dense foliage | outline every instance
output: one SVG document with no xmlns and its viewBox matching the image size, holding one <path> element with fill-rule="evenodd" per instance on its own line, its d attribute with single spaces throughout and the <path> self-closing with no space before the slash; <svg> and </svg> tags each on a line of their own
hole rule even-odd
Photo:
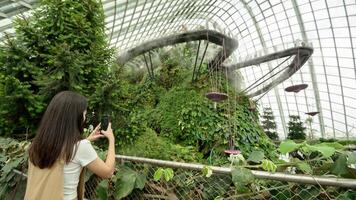
<svg viewBox="0 0 356 200">
<path fill-rule="evenodd" d="M 300 116 L 292 115 L 290 116 L 289 117 L 290 121 L 288 123 L 288 139 L 297 140 L 302 140 L 306 139 L 306 135 L 305 132 L 306 128 L 304 127 L 303 123 L 300 119 Z"/>
<path fill-rule="evenodd" d="M 1 48 L 0 57 L 1 68 L 0 95 L 1 109 L 0 135 L 18 138 L 31 138 L 43 112 L 49 100 L 58 92 L 64 90 L 74 90 L 88 97 L 90 104 L 88 123 L 96 125 L 100 116 L 104 113 L 110 114 L 116 134 L 118 147 L 124 152 L 132 145 L 144 149 L 138 144 L 140 136 L 156 134 L 156 137 L 147 137 L 155 144 L 157 138 L 168 144 L 163 146 L 167 151 L 172 153 L 176 152 L 172 145 L 177 144 L 181 146 L 183 152 L 190 151 L 196 151 L 203 156 L 196 156 L 196 160 L 209 158 L 211 163 L 215 158 L 219 162 L 220 158 L 226 158 L 222 152 L 228 147 L 227 143 L 229 136 L 235 138 L 235 147 L 241 150 L 246 155 L 254 149 L 260 149 L 269 155 L 273 147 L 258 123 L 257 113 L 247 110 L 249 100 L 242 94 L 236 94 L 232 88 L 228 92 L 224 86 L 228 84 L 223 74 L 216 73 L 221 81 L 219 87 L 231 96 L 230 101 L 220 104 L 214 109 L 213 103 L 203 96 L 211 89 L 210 78 L 207 74 L 208 70 L 205 63 L 200 72 L 201 76 L 194 82 L 190 81 L 197 46 L 196 42 L 179 45 L 175 48 L 164 48 L 155 52 L 153 75 L 138 76 L 123 66 L 116 66 L 111 63 L 112 51 L 105 40 L 103 11 L 99 3 L 94 0 L 83 2 L 69 0 L 63 1 L 54 1 L 44 0 L 29 18 L 22 17 L 17 19 L 15 25 L 16 34 L 12 37 L 8 36 L 6 42 Z M 146 152 L 152 157 L 159 156 L 153 152 Z M 182 155 L 177 160 L 184 158 L 188 160 L 193 160 Z M 171 158 L 171 154 L 165 158 Z"/>
<path fill-rule="evenodd" d="M 39 8 L 35 10 L 30 17 L 20 17 L 15 20 L 14 27 L 16 31 L 14 36 L 7 36 L 5 42 L 0 49 L 0 135 L 23 137 L 25 132 L 32 135 L 49 100 L 58 92 L 64 90 L 71 90 L 76 91 L 88 97 L 105 83 L 101 82 L 107 77 L 112 50 L 108 48 L 104 28 L 104 15 L 101 5 L 97 0 L 81 1 L 66 0 L 60 1 L 42 0 Z"/>
<path fill-rule="evenodd" d="M 322 197 L 323 192 L 314 187 L 312 188 L 297 184 L 292 187 L 283 188 L 283 190 L 275 191 L 276 182 L 257 180 L 252 175 L 250 169 L 257 169 L 290 173 L 317 175 L 332 174 L 338 177 L 356 178 L 355 163 L 356 165 L 356 153 L 348 151 L 344 146 L 336 142 L 323 142 L 315 144 L 310 144 L 306 142 L 296 143 L 290 140 L 281 143 L 277 151 L 282 154 L 295 151 L 299 151 L 304 155 L 304 160 L 290 157 L 287 161 L 277 160 L 273 162 L 266 157 L 263 152 L 257 150 L 252 152 L 246 159 L 242 156 L 236 156 L 236 158 L 230 159 L 233 169 L 230 177 L 226 175 L 218 190 L 214 185 L 223 178 L 214 174 L 209 167 L 205 167 L 201 173 L 192 173 L 188 171 L 167 169 L 160 168 L 156 169 L 145 165 L 133 165 L 129 163 L 118 165 L 118 172 L 110 182 L 106 181 L 102 182 L 98 185 L 98 182 L 88 183 L 92 189 L 97 188 L 98 199 L 112 199 L 113 192 L 116 198 L 128 196 L 132 193 L 139 196 L 144 187 L 159 187 L 163 190 L 176 195 L 194 195 L 194 191 L 199 187 L 201 181 L 204 185 L 202 192 L 204 199 L 211 199 L 215 197 L 229 195 L 229 191 L 233 183 L 239 193 L 249 192 L 261 187 L 272 189 L 270 195 L 278 197 L 280 192 L 285 196 L 289 198 L 293 197 L 293 194 L 301 189 L 307 192 L 314 191 L 316 197 Z M 27 158 L 25 152 L 28 146 L 29 142 L 19 142 L 12 139 L 0 137 L 0 198 L 10 198 L 17 193 L 23 194 L 26 182 L 25 178 L 12 172 L 13 168 L 22 171 L 26 171 Z M 151 181 L 159 179 L 164 182 L 171 182 L 175 187 L 171 190 L 165 188 L 166 183 L 162 184 Z M 330 187 L 326 188 L 329 193 L 342 194 L 345 190 Z M 143 148 L 154 148 L 151 145 L 162 146 L 163 141 L 156 137 L 156 144 L 151 143 Z M 148 131 L 152 133 L 140 139 L 140 144 L 144 145 L 144 141 L 151 137 L 155 137 L 153 131 Z M 188 152 L 179 152 L 180 146 L 170 147 L 177 154 L 181 153 L 186 156 L 189 156 Z M 343 194 L 355 199 L 355 193 L 350 191 Z M 98 150 L 99 157 L 105 156 L 105 152 Z M 184 184 L 184 180 L 189 181 L 189 185 Z M 190 193 L 182 193 L 178 191 L 185 191 Z M 294 172 L 289 169 L 296 168 Z M 190 154 L 195 157 L 200 155 Z M 163 150 L 159 146 L 157 150 Z M 111 189 L 108 191 L 109 184 Z M 141 151 L 140 154 L 146 154 Z"/>
<path fill-rule="evenodd" d="M 242 94 L 238 94 L 232 90 L 227 91 L 231 99 L 223 103 L 219 103 L 215 109 L 213 103 L 205 97 L 205 93 L 211 90 L 209 83 L 209 77 L 203 74 L 196 82 L 191 82 L 191 79 L 186 77 L 191 73 L 191 67 L 180 64 L 173 56 L 172 50 L 166 50 L 167 52 L 163 52 L 161 58 L 164 60 L 155 68 L 155 78 L 144 76 L 140 82 L 128 85 L 130 93 L 134 94 L 129 101 L 131 115 L 135 112 L 135 120 L 141 121 L 138 128 L 142 132 L 138 134 L 145 134 L 146 130 L 154 131 L 157 136 L 163 138 L 171 143 L 192 148 L 201 153 L 204 159 L 215 160 L 211 158 L 216 158 L 219 164 L 221 158 L 225 158 L 223 150 L 228 148 L 228 138 L 232 135 L 235 139 L 235 148 L 240 149 L 246 155 L 254 149 L 260 149 L 270 156 L 273 148 L 272 144 L 264 133 L 258 122 L 257 113 L 249 110 L 249 99 Z M 170 80 L 164 77 L 171 77 L 174 72 L 174 79 Z M 135 138 L 135 136 L 131 134 L 129 138 Z M 166 58 L 168 53 L 171 57 Z"/>
<path fill-rule="evenodd" d="M 270 186 L 264 182 L 256 183 L 250 170 L 255 169 L 286 172 L 286 167 L 296 167 L 296 173 L 317 174 L 331 173 L 338 176 L 355 178 L 355 171 L 350 166 L 356 164 L 356 154 L 347 151 L 338 143 L 309 144 L 305 142 L 299 144 L 289 141 L 282 143 L 278 151 L 267 136 L 276 139 L 274 118 L 272 112 L 266 111 L 264 116 L 263 127 L 259 126 L 259 119 L 256 110 L 249 109 L 251 101 L 245 94 L 237 93 L 222 73 L 216 72 L 212 73 L 204 63 L 196 80 L 192 81 L 192 69 L 198 44 L 193 42 L 177 45 L 173 48 L 163 48 L 154 52 L 152 74 L 148 75 L 143 69 L 129 69 L 125 66 L 119 66 L 112 63 L 113 50 L 108 47 L 104 30 L 104 13 L 98 0 L 81 1 L 69 0 L 58 1 L 42 0 L 39 8 L 35 10 L 30 17 L 21 17 L 15 20 L 15 36 L 6 36 L 6 40 L 0 49 L 0 136 L 19 138 L 22 142 L 7 138 L 0 138 L 0 198 L 8 198 L 9 191 L 14 191 L 20 179 L 12 173 L 12 169 L 25 170 L 27 159 L 26 149 L 43 112 L 50 99 L 58 92 L 64 90 L 76 91 L 88 97 L 89 101 L 88 123 L 96 125 L 102 113 L 110 114 L 117 139 L 118 153 L 160 159 L 203 163 L 213 165 L 227 165 L 234 166 L 231 176 L 228 176 L 228 186 L 222 191 L 206 187 L 207 183 L 217 181 L 214 177 L 201 186 L 196 180 L 211 176 L 212 171 L 206 168 L 204 176 L 182 172 L 178 175 L 189 181 L 190 185 L 180 182 L 172 169 L 159 168 L 152 177 L 147 177 L 149 169 L 144 166 L 138 172 L 126 166 L 120 166 L 116 175 L 111 181 L 117 198 L 125 197 L 144 188 L 149 178 L 166 183 L 173 180 L 177 186 L 169 192 L 183 188 L 190 190 L 186 195 L 197 195 L 196 187 L 202 187 L 202 197 L 209 199 L 225 194 L 228 188 L 234 184 L 240 192 L 246 192 L 246 189 L 257 190 L 261 185 Z M 290 139 L 305 139 L 304 127 L 298 116 L 290 116 L 291 120 L 288 125 Z M 216 105 L 204 96 L 213 89 L 229 94 L 228 100 Z M 300 150 L 306 161 L 294 158 L 284 162 L 276 158 L 278 152 L 284 154 Z M 227 157 L 224 153 L 230 138 L 234 139 L 233 148 L 241 150 L 242 154 Z M 108 181 L 94 185 L 102 199 L 107 199 Z M 217 85 L 212 85 L 212 78 L 219 80 Z M 96 146 L 102 159 L 104 153 Z M 104 146 L 105 142 L 99 141 L 97 146 Z M 92 175 L 89 180 L 95 180 Z M 289 192 L 295 192 L 292 187 Z"/>
<path fill-rule="evenodd" d="M 133 164 L 128 163 L 120 166 L 126 172 L 126 166 L 134 170 L 128 174 L 136 173 L 136 175 L 125 176 L 125 180 L 130 180 L 128 184 L 121 183 L 117 191 L 130 191 L 123 193 L 130 199 L 136 199 L 146 193 L 153 194 L 162 194 L 179 199 L 191 198 L 198 199 L 220 199 L 234 197 L 251 197 L 259 196 L 263 199 L 293 199 L 297 197 L 305 197 L 305 199 L 326 199 L 325 196 L 331 199 L 355 199 L 356 193 L 350 189 L 339 187 L 316 186 L 300 184 L 292 182 L 287 183 L 269 180 L 256 179 L 250 169 L 256 169 L 274 172 L 283 172 L 288 174 L 331 175 L 338 177 L 356 178 L 355 168 L 356 160 L 356 153 L 348 151 L 346 147 L 336 142 L 323 142 L 314 144 L 310 144 L 306 142 L 296 143 L 290 139 L 281 143 L 277 151 L 282 155 L 297 151 L 301 153 L 304 159 L 300 159 L 293 157 L 289 157 L 288 159 L 271 161 L 266 157 L 262 151 L 252 151 L 246 160 L 241 154 L 230 157 L 232 170 L 230 175 L 215 174 L 209 166 L 205 166 L 202 170 L 201 174 L 187 170 L 174 170 L 173 178 L 166 179 L 163 184 L 153 182 L 162 177 L 164 169 L 160 168 L 153 174 L 152 170 L 153 166 L 141 165 L 137 163 Z M 144 179 L 145 184 L 145 188 L 139 188 L 135 186 L 134 181 Z M 143 178 L 139 179 L 139 173 Z M 122 174 L 119 179 L 123 179 Z M 167 183 L 169 179 L 172 183 Z M 159 191 L 154 191 L 159 187 Z M 157 173 L 161 175 L 156 177 Z"/>
<path fill-rule="evenodd" d="M 201 161 L 202 157 L 203 157 L 201 153 L 196 150 L 194 146 L 182 146 L 178 144 L 174 144 L 165 138 L 159 137 L 153 130 L 149 129 L 139 136 L 133 144 L 127 145 L 122 148 L 121 154 L 141 157 L 161 159 L 166 160 L 170 160 L 192 162 Z"/>
</svg>

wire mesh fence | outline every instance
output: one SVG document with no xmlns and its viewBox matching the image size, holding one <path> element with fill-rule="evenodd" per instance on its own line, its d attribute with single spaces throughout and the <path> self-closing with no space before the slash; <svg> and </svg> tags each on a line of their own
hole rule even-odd
<svg viewBox="0 0 356 200">
<path fill-rule="evenodd" d="M 257 200 L 270 199 L 280 200 L 289 199 L 295 200 L 330 199 L 338 199 L 343 200 L 352 199 L 356 199 L 356 192 L 355 188 L 356 184 L 356 180 L 347 180 L 355 183 L 348 186 L 346 179 L 338 179 L 331 178 L 323 179 L 305 176 L 315 181 L 314 185 L 309 183 L 306 178 L 303 184 L 303 179 L 291 179 L 292 181 L 283 181 L 275 180 L 273 173 L 270 178 L 257 175 L 252 183 L 246 184 L 236 185 L 232 179 L 231 173 L 228 168 L 221 168 L 222 170 L 215 170 L 209 178 L 201 170 L 201 168 L 196 166 L 186 167 L 190 164 L 162 161 L 167 163 L 162 163 L 144 162 L 148 159 L 137 161 L 130 159 L 129 160 L 122 158 L 118 166 L 116 173 L 123 173 L 122 168 L 128 168 L 145 177 L 145 183 L 143 189 L 135 188 L 124 199 L 141 200 L 145 199 L 170 200 L 176 200 L 180 199 L 187 200 L 203 200 L 253 199 Z M 167 181 L 163 176 L 158 180 L 155 180 L 155 174 L 159 168 L 165 169 L 172 168 L 174 172 L 173 178 Z M 91 195 L 89 199 L 94 199 L 97 197 L 95 187 L 99 183 L 91 184 L 87 181 L 86 188 L 86 193 Z M 117 187 L 111 186 L 107 191 L 110 193 L 107 198 L 117 199 L 116 193 L 111 190 L 121 190 Z M 121 183 L 116 182 L 117 186 Z M 289 178 L 284 177 L 284 180 Z M 100 181 L 100 179 L 95 180 Z"/>
<path fill-rule="evenodd" d="M 183 163 L 164 161 L 157 163 L 141 161 L 136 161 L 133 159 L 125 159 L 121 158 L 117 166 L 116 176 L 111 180 L 106 182 L 107 184 L 103 187 L 104 180 L 90 173 L 86 175 L 85 193 L 84 197 L 91 200 L 98 199 L 119 199 L 120 195 L 118 191 L 125 187 L 127 194 L 123 199 L 128 200 L 142 200 L 146 199 L 165 200 L 230 200 L 248 199 L 261 200 L 267 199 L 280 200 L 288 200 L 286 199 L 299 200 L 326 199 L 350 200 L 356 199 L 356 180 L 328 178 L 323 180 L 317 177 L 311 177 L 315 181 L 312 185 L 308 179 L 303 180 L 303 177 L 311 178 L 307 176 L 300 176 L 300 179 L 291 179 L 287 176 L 282 177 L 283 180 L 276 180 L 278 174 L 272 174 L 264 177 L 260 174 L 255 174 L 254 180 L 247 184 L 239 184 L 232 178 L 230 168 L 219 168 L 219 171 L 213 168 L 213 172 L 209 178 L 202 172 L 200 167 Z M 127 169 L 131 169 L 129 173 L 143 177 L 143 188 L 133 187 L 131 190 L 126 187 L 119 184 L 125 184 L 119 180 L 122 174 L 121 178 L 127 175 Z M 168 180 L 163 176 L 157 181 L 157 170 L 160 168 L 165 169 L 169 168 L 173 169 L 173 175 L 172 179 Z M 98 193 L 105 193 L 104 198 Z M 128 182 L 132 179 L 125 179 L 124 181 Z"/>
</svg>

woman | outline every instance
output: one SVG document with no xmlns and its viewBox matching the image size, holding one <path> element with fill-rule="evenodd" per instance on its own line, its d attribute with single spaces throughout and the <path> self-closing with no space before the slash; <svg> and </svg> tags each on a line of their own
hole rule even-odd
<svg viewBox="0 0 356 200">
<path fill-rule="evenodd" d="M 100 177 L 105 178 L 110 178 L 113 174 L 115 167 L 115 151 L 114 147 L 115 140 L 110 122 L 107 130 L 100 130 L 100 123 L 94 130 L 87 139 L 82 139 L 81 134 L 83 130 L 87 106 L 87 102 L 86 98 L 74 92 L 64 91 L 55 95 L 48 106 L 43 116 L 35 137 L 29 149 L 29 165 L 27 185 L 25 197 L 26 200 L 49 200 L 47 199 L 60 200 L 81 200 L 83 197 L 83 181 L 79 184 L 80 177 L 83 177 L 82 169 L 85 167 Z M 100 159 L 92 146 L 90 142 L 102 137 L 106 137 L 109 141 L 108 154 L 105 162 Z"/>
</svg>

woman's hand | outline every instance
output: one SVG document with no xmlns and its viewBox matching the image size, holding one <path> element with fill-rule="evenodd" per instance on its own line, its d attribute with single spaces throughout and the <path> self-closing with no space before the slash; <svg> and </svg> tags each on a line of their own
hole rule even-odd
<svg viewBox="0 0 356 200">
<path fill-rule="evenodd" d="M 111 123 L 110 121 L 108 127 L 106 131 L 102 130 L 101 131 L 102 135 L 103 135 L 108 138 L 109 142 L 110 140 L 114 141 L 115 139 L 112 128 L 111 127 Z"/>
<path fill-rule="evenodd" d="M 99 123 L 96 127 L 87 138 L 87 140 L 92 141 L 94 141 L 100 138 L 106 137 L 100 133 L 100 125 Z"/>
</svg>

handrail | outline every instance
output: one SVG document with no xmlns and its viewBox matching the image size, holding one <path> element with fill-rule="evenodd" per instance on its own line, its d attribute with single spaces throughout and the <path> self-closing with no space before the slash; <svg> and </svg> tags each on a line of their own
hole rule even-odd
<svg viewBox="0 0 356 200">
<path fill-rule="evenodd" d="M 327 186 L 335 186 L 339 187 L 352 188 L 356 189 L 356 180 L 354 179 L 339 178 L 319 176 L 301 175 L 280 173 L 280 172 L 273 173 L 264 171 L 251 170 L 252 174 L 257 178 L 262 179 L 267 179 L 271 180 L 291 182 L 303 184 L 309 184 Z M 189 170 L 194 170 L 199 171 L 203 169 L 206 165 L 178 162 L 161 160 L 145 158 L 130 156 L 120 155 L 116 155 L 116 159 L 123 162 L 126 161 L 141 163 L 149 164 L 157 166 L 162 166 L 167 167 L 184 169 Z M 213 172 L 219 174 L 230 174 L 232 169 L 227 167 L 210 166 Z"/>
<path fill-rule="evenodd" d="M 171 45 L 193 41 L 206 40 L 220 46 L 225 47 L 225 52 L 223 48 L 209 63 L 209 65 L 218 66 L 227 58 L 231 55 L 233 51 L 237 48 L 238 44 L 237 40 L 214 30 L 205 29 L 201 30 L 190 31 L 179 33 L 148 41 L 141 43 L 130 49 L 119 54 L 116 59 L 117 63 L 122 65 L 137 56 L 141 55 L 150 51 L 154 49 L 160 48 Z"/>
<path fill-rule="evenodd" d="M 301 175 L 293 174 L 287 174 L 278 172 L 274 173 L 263 171 L 251 170 L 252 173 L 256 178 L 280 181 L 291 182 L 302 184 L 309 184 L 325 186 L 332 186 L 356 189 L 356 179 L 339 178 L 320 176 Z M 120 155 L 116 155 L 116 160 L 123 162 L 127 161 L 132 162 L 142 163 L 149 164 L 157 166 L 162 166 L 167 167 L 184 169 L 189 170 L 201 171 L 206 165 L 179 162 L 154 159 L 131 156 Z M 214 173 L 219 174 L 231 174 L 232 169 L 227 167 L 209 166 Z M 27 174 L 15 169 L 12 171 L 17 174 L 21 175 L 27 178 Z"/>
</svg>

